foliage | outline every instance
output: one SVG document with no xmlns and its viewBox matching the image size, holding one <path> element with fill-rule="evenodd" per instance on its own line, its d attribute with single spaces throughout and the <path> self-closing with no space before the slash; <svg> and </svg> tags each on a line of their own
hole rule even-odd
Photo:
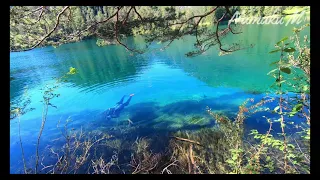
<svg viewBox="0 0 320 180">
<path fill-rule="evenodd" d="M 205 129 L 195 132 L 186 131 L 184 132 L 178 132 L 174 135 L 187 142 L 178 142 L 172 141 L 173 156 L 170 168 L 166 168 L 163 172 L 188 173 L 231 173 L 244 174 L 267 173 L 310 173 L 310 110 L 309 99 L 310 95 L 308 91 L 310 79 L 310 51 L 307 38 L 303 41 L 307 44 L 301 45 L 298 34 L 305 26 L 294 30 L 295 36 L 290 39 L 294 41 L 290 43 L 285 43 L 290 38 L 286 37 L 276 43 L 276 49 L 269 53 L 281 52 L 281 59 L 271 64 L 279 66 L 268 73 L 276 79 L 273 87 L 277 88 L 279 96 L 277 98 L 278 105 L 271 112 L 279 114 L 279 119 L 272 120 L 272 119 L 265 117 L 269 125 L 269 130 L 264 134 L 259 133 L 256 129 L 252 129 L 249 137 L 245 136 L 243 124 L 244 120 L 251 114 L 261 110 L 265 111 L 269 109 L 259 109 L 258 107 L 268 102 L 274 101 L 274 98 L 264 100 L 247 108 L 245 105 L 248 101 L 239 107 L 239 111 L 234 121 L 223 115 L 215 113 L 208 109 L 209 114 L 214 118 L 217 124 L 215 129 Z M 305 73 L 299 80 L 304 79 L 305 84 L 292 87 L 301 95 L 291 98 L 283 98 L 288 93 L 282 91 L 282 87 L 285 83 L 289 86 L 293 86 L 293 83 L 289 83 L 289 78 L 298 79 L 283 75 L 283 73 L 293 76 L 298 76 L 296 67 Z M 288 120 L 295 115 L 300 115 L 306 119 L 307 125 L 302 126 L 296 125 L 303 130 L 289 136 L 286 132 L 288 124 L 295 123 Z M 281 129 L 281 133 L 273 134 L 273 126 L 279 122 Z M 296 49 L 299 49 L 299 54 L 294 54 Z M 221 162 L 226 162 L 226 164 L 221 164 Z M 253 98 L 249 100 L 253 102 Z M 289 45 L 294 44 L 294 47 Z M 197 142 L 195 146 L 194 142 Z"/>
<path fill-rule="evenodd" d="M 31 101 L 27 94 L 27 86 L 24 91 L 24 95 L 20 98 L 16 100 L 12 101 L 10 101 L 10 120 L 12 120 L 30 111 L 34 110 L 34 108 L 27 108 Z"/>
<path fill-rule="evenodd" d="M 13 6 L 10 10 L 10 51 L 16 51 L 29 50 L 39 46 L 52 45 L 56 47 L 62 44 L 81 40 L 85 38 L 89 38 L 93 37 L 98 38 L 97 45 L 101 46 L 111 44 L 114 42 L 125 47 L 129 51 L 140 53 L 144 52 L 152 42 L 156 42 L 167 43 L 161 49 L 168 47 L 175 39 L 179 39 L 187 35 L 196 35 L 196 40 L 195 47 L 196 51 L 190 52 L 192 55 L 201 54 L 213 46 L 218 45 L 221 51 L 232 52 L 239 48 L 232 45 L 227 45 L 230 47 L 223 47 L 220 39 L 230 33 L 235 34 L 234 27 L 229 26 L 222 30 L 214 28 L 210 25 L 218 25 L 221 21 L 226 20 L 231 17 L 234 12 L 234 8 L 230 6 L 204 6 L 200 7 L 168 6 L 122 6 L 118 7 L 100 6 L 84 6 L 80 7 L 68 6 L 63 7 L 49 6 L 32 7 L 28 6 Z M 145 49 L 134 49 L 121 41 L 131 35 L 143 35 L 147 44 Z"/>
</svg>

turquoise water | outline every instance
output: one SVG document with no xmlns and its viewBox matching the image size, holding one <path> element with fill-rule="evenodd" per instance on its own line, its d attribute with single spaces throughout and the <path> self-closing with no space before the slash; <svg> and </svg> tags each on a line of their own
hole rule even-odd
<svg viewBox="0 0 320 180">
<path fill-rule="evenodd" d="M 41 89 L 47 83 L 52 82 L 54 77 L 61 77 L 72 67 L 76 68 L 78 73 L 70 77 L 56 92 L 62 95 L 50 101 L 58 108 L 49 107 L 47 120 L 41 141 L 41 149 L 62 135 L 57 129 L 57 124 L 60 119 L 63 123 L 69 116 L 72 120 L 70 125 L 78 130 L 81 126 L 88 131 L 99 131 L 104 132 L 105 128 L 124 123 L 129 119 L 142 130 L 137 131 L 137 136 L 145 136 L 158 132 L 166 132 L 179 130 L 194 129 L 213 125 L 214 120 L 206 113 L 206 107 L 223 112 L 232 117 L 236 114 L 239 105 L 248 98 L 255 98 L 256 102 L 268 93 L 272 93 L 271 85 L 275 79 L 266 75 L 272 68 L 269 64 L 279 58 L 278 54 L 269 54 L 277 41 L 285 36 L 291 36 L 293 26 L 265 25 L 249 25 L 242 28 L 243 33 L 239 35 L 231 35 L 224 39 L 224 42 L 240 42 L 246 45 L 255 44 L 253 48 L 246 49 L 224 56 L 219 56 L 219 51 L 215 47 L 200 56 L 190 58 L 183 55 L 193 48 L 194 37 L 186 37 L 173 43 L 166 51 L 151 51 L 141 55 L 131 55 L 123 47 L 114 45 L 105 47 L 97 47 L 94 40 L 88 40 L 76 43 L 66 44 L 58 48 L 48 47 L 38 48 L 28 52 L 10 53 L 10 76 L 14 78 L 10 82 L 10 100 L 16 100 L 22 96 L 24 88 L 28 89 L 31 102 L 29 106 L 36 109 L 21 116 L 21 132 L 26 158 L 34 154 L 37 137 L 41 123 L 42 103 Z M 10 121 L 10 173 L 17 173 L 21 168 L 21 152 L 19 144 L 17 119 Z M 127 95 L 135 93 L 129 106 L 124 109 L 119 118 L 106 121 L 101 114 L 107 109 L 114 106 L 123 95 Z M 257 113 L 245 122 L 247 126 L 264 130 L 268 128 L 262 113 Z M 133 47 L 142 45 L 141 38 L 130 38 L 127 43 Z M 195 117 L 203 118 L 200 123 L 195 123 L 191 120 Z M 269 107 L 274 107 L 275 103 L 271 103 Z M 301 35 L 309 34 L 308 30 Z"/>
</svg>

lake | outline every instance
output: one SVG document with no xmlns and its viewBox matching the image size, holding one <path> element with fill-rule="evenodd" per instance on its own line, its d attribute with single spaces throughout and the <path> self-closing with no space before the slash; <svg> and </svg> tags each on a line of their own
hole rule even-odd
<svg viewBox="0 0 320 180">
<path fill-rule="evenodd" d="M 237 114 L 239 105 L 248 98 L 254 98 L 256 103 L 267 94 L 273 96 L 274 89 L 269 88 L 275 80 L 266 74 L 274 68 L 269 65 L 280 57 L 278 53 L 271 54 L 267 53 L 274 49 L 274 44 L 284 37 L 292 35 L 293 26 L 275 25 L 247 25 L 242 28 L 242 33 L 238 35 L 230 35 L 222 41 L 227 42 L 240 42 L 245 45 L 255 44 L 252 47 L 219 57 L 219 51 L 216 46 L 196 57 L 186 57 L 185 53 L 193 49 L 194 37 L 189 36 L 175 41 L 164 51 L 150 51 L 143 54 L 133 55 L 125 50 L 122 46 L 114 45 L 98 47 L 93 39 L 63 45 L 57 48 L 49 47 L 38 48 L 25 52 L 10 53 L 10 76 L 14 79 L 10 80 L 10 99 L 15 100 L 22 97 L 25 88 L 27 88 L 31 103 L 27 106 L 35 109 L 21 116 L 21 133 L 26 158 L 35 153 L 35 146 L 41 123 L 42 110 L 43 106 L 41 89 L 47 83 L 53 82 L 53 78 L 61 77 L 68 72 L 70 67 L 76 68 L 77 74 L 70 76 L 55 92 L 61 96 L 50 101 L 57 108 L 49 107 L 48 116 L 41 140 L 41 149 L 45 148 L 52 140 L 61 136 L 60 132 L 57 128 L 58 121 L 65 122 L 69 117 L 72 121 L 69 126 L 79 130 L 81 126 L 87 131 L 99 131 L 104 132 L 106 128 L 125 123 L 129 119 L 140 128 L 134 136 L 146 136 L 159 132 L 168 132 L 187 129 L 195 129 L 214 125 L 214 120 L 206 112 L 207 107 L 233 117 Z M 22 170 L 21 153 L 19 142 L 17 118 L 10 122 L 10 173 L 18 173 Z M 130 103 L 123 111 L 118 118 L 107 120 L 101 114 L 114 105 L 126 94 L 125 101 L 130 94 L 134 94 Z M 246 119 L 246 127 L 253 127 L 263 131 L 267 131 L 268 125 L 260 112 Z M 128 38 L 127 42 L 131 47 L 142 46 L 142 38 Z M 309 36 L 310 30 L 301 33 Z M 271 103 L 269 108 L 276 107 L 275 103 Z M 194 123 L 194 118 L 202 120 Z M 158 46 L 155 42 L 154 46 Z"/>
</svg>

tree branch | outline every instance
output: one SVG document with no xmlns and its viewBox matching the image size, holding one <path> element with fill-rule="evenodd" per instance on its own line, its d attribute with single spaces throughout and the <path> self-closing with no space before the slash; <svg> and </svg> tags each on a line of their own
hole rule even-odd
<svg viewBox="0 0 320 180">
<path fill-rule="evenodd" d="M 125 19 L 123 20 L 122 24 L 123 26 L 126 22 L 130 13 L 133 8 L 134 7 L 131 7 L 128 12 Z"/>
<path fill-rule="evenodd" d="M 42 37 L 40 41 L 30 48 L 22 50 L 22 51 L 26 51 L 31 50 L 37 47 L 38 46 L 47 38 L 55 31 L 58 26 L 60 22 L 60 18 L 61 16 L 66 10 L 67 8 L 68 10 L 69 6 L 67 6 L 63 8 L 61 12 L 57 15 L 56 19 L 56 23 L 53 29 L 48 33 L 44 36 Z"/>
<path fill-rule="evenodd" d="M 119 44 L 123 46 L 129 51 L 140 53 L 141 53 L 140 51 L 133 49 L 130 48 L 119 40 L 118 34 L 118 30 L 117 25 L 119 21 L 119 12 L 120 8 L 118 8 L 118 10 L 116 14 L 116 21 L 114 25 L 115 32 L 115 36 L 116 40 Z M 130 14 L 130 11 L 129 12 Z"/>
<path fill-rule="evenodd" d="M 217 41 L 219 45 L 219 49 L 222 51 L 227 52 L 233 52 L 236 50 L 229 50 L 231 49 L 227 50 L 222 48 L 222 44 L 219 38 L 219 33 L 218 35 L 219 28 L 219 24 L 223 19 L 227 13 L 228 12 L 224 13 L 224 15 L 218 20 L 216 28 L 216 33 L 215 31 L 216 35 Z"/>
<path fill-rule="evenodd" d="M 196 144 L 200 146 L 202 146 L 199 142 L 192 140 L 179 137 L 174 136 L 172 137 L 178 140 L 184 141 Z"/>
<path fill-rule="evenodd" d="M 45 8 L 45 6 L 41 6 L 42 8 L 42 9 L 38 17 L 38 19 L 35 23 L 39 22 L 44 12 Z"/>
<path fill-rule="evenodd" d="M 137 11 L 134 5 L 133 8 L 136 14 L 137 14 L 141 21 L 143 21 L 143 19 L 139 13 Z"/>
<path fill-rule="evenodd" d="M 97 22 L 96 22 L 93 24 L 89 26 L 85 29 L 81 31 L 79 31 L 79 32 L 75 34 L 70 35 L 68 36 L 72 38 L 66 39 L 69 40 L 73 39 L 73 38 L 78 36 L 82 34 L 81 33 L 85 32 L 86 31 L 87 31 L 93 27 L 97 25 L 108 21 L 114 17 L 115 17 L 122 7 L 122 5 L 114 14 L 107 18 L 101 21 Z"/>
</svg>

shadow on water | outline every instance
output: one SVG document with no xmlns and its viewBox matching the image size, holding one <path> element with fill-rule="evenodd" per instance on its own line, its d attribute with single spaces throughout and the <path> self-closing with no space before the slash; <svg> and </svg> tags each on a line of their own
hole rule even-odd
<svg viewBox="0 0 320 180">
<path fill-rule="evenodd" d="M 150 135 L 155 132 L 164 131 L 191 130 L 197 130 L 203 127 L 210 127 L 214 125 L 214 120 L 206 111 L 207 107 L 211 108 L 212 111 L 221 112 L 231 119 L 235 119 L 240 104 L 232 103 L 235 97 L 242 95 L 244 93 L 238 92 L 230 95 L 223 95 L 218 98 L 204 98 L 200 100 L 184 100 L 172 103 L 162 106 L 155 102 L 147 102 L 130 105 L 122 113 L 119 118 L 106 121 L 103 116 L 96 118 L 93 123 L 96 127 L 103 126 L 112 127 L 121 124 L 128 124 L 128 119 L 132 121 L 134 126 L 139 126 L 140 130 L 136 132 L 142 136 Z M 268 130 L 269 125 L 263 116 L 273 119 L 277 119 L 279 115 L 266 111 L 261 111 L 247 117 L 245 121 L 245 128 L 250 129 L 256 129 L 259 131 L 264 132 Z M 264 105 L 272 109 L 277 106 L 276 101 Z M 252 95 L 255 99 L 254 104 L 261 100 L 262 95 Z M 274 126 L 274 132 L 280 132 L 280 127 Z M 299 118 L 294 118 L 294 121 L 299 121 Z M 251 106 L 249 102 L 247 106 Z"/>
</svg>

